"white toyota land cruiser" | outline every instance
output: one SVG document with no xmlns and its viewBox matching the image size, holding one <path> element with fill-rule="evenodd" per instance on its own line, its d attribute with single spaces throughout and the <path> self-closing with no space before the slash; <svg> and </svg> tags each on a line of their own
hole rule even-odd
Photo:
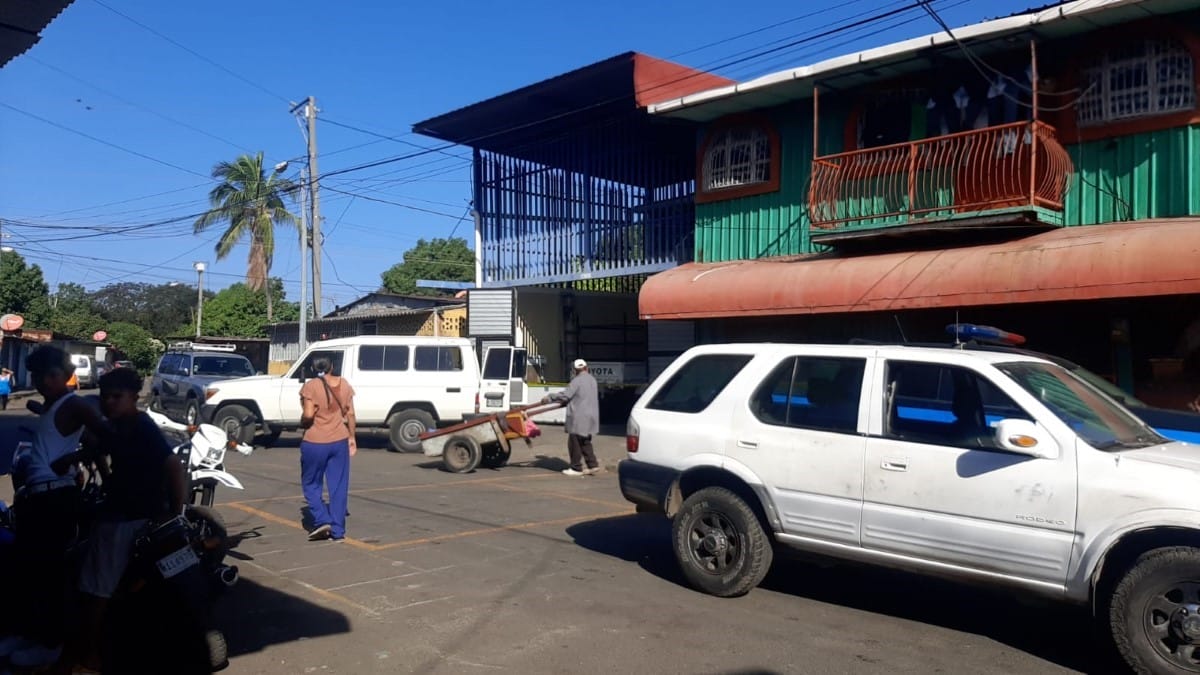
<svg viewBox="0 0 1200 675">
<path fill-rule="evenodd" d="M 621 492 L 642 511 L 659 511 L 673 518 L 673 549 L 685 576 L 698 589 L 719 596 L 745 595 L 766 576 L 776 544 L 861 561 L 994 584 L 1092 606 L 1130 666 L 1142 673 L 1194 673 L 1200 671 L 1200 447 L 1163 438 L 1106 395 L 1058 365 L 1028 355 L 903 346 L 736 344 L 697 347 L 683 355 L 651 385 L 634 407 L 628 426 L 628 458 L 618 466 Z"/>
<path fill-rule="evenodd" d="M 360 336 L 313 343 L 284 376 L 263 375 L 213 382 L 206 389 L 200 417 L 223 429 L 229 437 L 250 444 L 258 434 L 265 445 L 270 445 L 283 430 L 299 428 L 302 410 L 299 393 L 304 381 L 315 376 L 314 361 L 321 356 L 329 360 L 337 373 L 347 378 L 355 390 L 354 406 L 359 429 L 379 427 L 388 429 L 391 450 L 417 452 L 421 447 L 419 435 L 439 423 L 456 422 L 475 412 L 480 379 L 479 364 L 471 341 L 465 338 L 402 336 Z"/>
</svg>

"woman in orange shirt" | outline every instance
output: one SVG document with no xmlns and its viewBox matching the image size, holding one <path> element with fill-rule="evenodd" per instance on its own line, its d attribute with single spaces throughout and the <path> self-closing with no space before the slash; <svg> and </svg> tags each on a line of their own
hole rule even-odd
<svg viewBox="0 0 1200 675">
<path fill-rule="evenodd" d="M 305 430 L 300 447 L 303 492 L 313 518 L 314 528 L 309 534 L 309 541 L 317 541 L 331 538 L 336 541 L 344 539 L 347 510 L 350 459 L 356 452 L 356 423 L 353 402 L 354 391 L 349 382 L 333 373 L 330 359 L 322 357 L 314 360 L 317 377 L 308 380 L 301 389 L 300 395 L 303 408 L 301 426 Z M 329 495 L 328 507 L 323 500 L 323 484 L 327 484 Z"/>
</svg>

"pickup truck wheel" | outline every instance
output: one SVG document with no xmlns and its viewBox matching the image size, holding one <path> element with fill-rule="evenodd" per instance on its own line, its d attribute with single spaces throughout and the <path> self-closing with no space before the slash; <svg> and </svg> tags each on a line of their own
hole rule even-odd
<svg viewBox="0 0 1200 675">
<path fill-rule="evenodd" d="M 149 405 L 150 410 L 159 413 L 163 413 L 164 411 L 160 395 L 156 390 L 151 395 Z"/>
<path fill-rule="evenodd" d="M 1181 673 L 1200 673 L 1200 548 L 1182 546 L 1157 549 L 1143 554 L 1119 582 L 1113 594 L 1108 617 L 1113 638 L 1119 651 L 1130 667 L 1139 674 Z"/>
<path fill-rule="evenodd" d="M 418 409 L 405 409 L 392 415 L 389 420 L 389 449 L 395 452 L 407 452 L 411 453 L 420 452 L 422 448 L 419 436 L 435 426 L 435 420 L 428 412 Z"/>
<path fill-rule="evenodd" d="M 190 426 L 198 424 L 200 413 L 199 405 L 196 399 L 192 398 L 187 400 L 184 415 L 184 423 Z"/>
<path fill-rule="evenodd" d="M 455 436 L 447 440 L 443 448 L 443 466 L 447 471 L 455 473 L 469 473 L 477 468 L 481 461 L 482 453 L 480 446 L 474 439 L 466 436 Z"/>
<path fill-rule="evenodd" d="M 673 522 L 673 538 L 675 554 L 685 578 L 697 589 L 719 597 L 743 596 L 760 583 L 770 568 L 773 556 L 772 546 L 753 510 L 737 495 L 725 488 L 711 487 L 697 491 L 686 499 Z"/>
<path fill-rule="evenodd" d="M 213 424 L 224 431 L 229 439 L 244 444 L 250 444 L 253 440 L 255 429 L 255 415 L 247 408 L 241 405 L 233 404 L 221 407 L 214 416 Z"/>
</svg>

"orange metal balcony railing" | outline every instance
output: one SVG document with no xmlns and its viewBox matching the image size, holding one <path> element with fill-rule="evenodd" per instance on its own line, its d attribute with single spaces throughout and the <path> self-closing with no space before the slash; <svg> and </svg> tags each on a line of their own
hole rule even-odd
<svg viewBox="0 0 1200 675">
<path fill-rule="evenodd" d="M 809 195 L 809 213 L 813 228 L 823 229 L 875 225 L 897 225 L 1025 206 L 1062 210 L 1064 197 L 1073 167 L 1069 154 L 1057 140 L 1053 127 L 1041 121 L 1006 124 L 912 142 L 879 147 L 814 158 Z"/>
</svg>

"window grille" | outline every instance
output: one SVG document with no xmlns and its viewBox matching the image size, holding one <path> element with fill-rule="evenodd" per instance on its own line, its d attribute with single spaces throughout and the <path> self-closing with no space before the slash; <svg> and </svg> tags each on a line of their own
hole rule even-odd
<svg viewBox="0 0 1200 675">
<path fill-rule="evenodd" d="M 1083 93 L 1078 103 L 1079 126 L 1089 126 L 1194 109 L 1196 96 L 1193 57 L 1185 46 L 1174 40 L 1145 40 L 1110 50 L 1082 72 Z"/>
<path fill-rule="evenodd" d="M 703 190 L 710 191 L 769 182 L 771 178 L 771 143 L 769 135 L 763 129 L 752 127 L 738 127 L 719 132 L 711 141 L 705 153 L 703 171 Z"/>
</svg>

